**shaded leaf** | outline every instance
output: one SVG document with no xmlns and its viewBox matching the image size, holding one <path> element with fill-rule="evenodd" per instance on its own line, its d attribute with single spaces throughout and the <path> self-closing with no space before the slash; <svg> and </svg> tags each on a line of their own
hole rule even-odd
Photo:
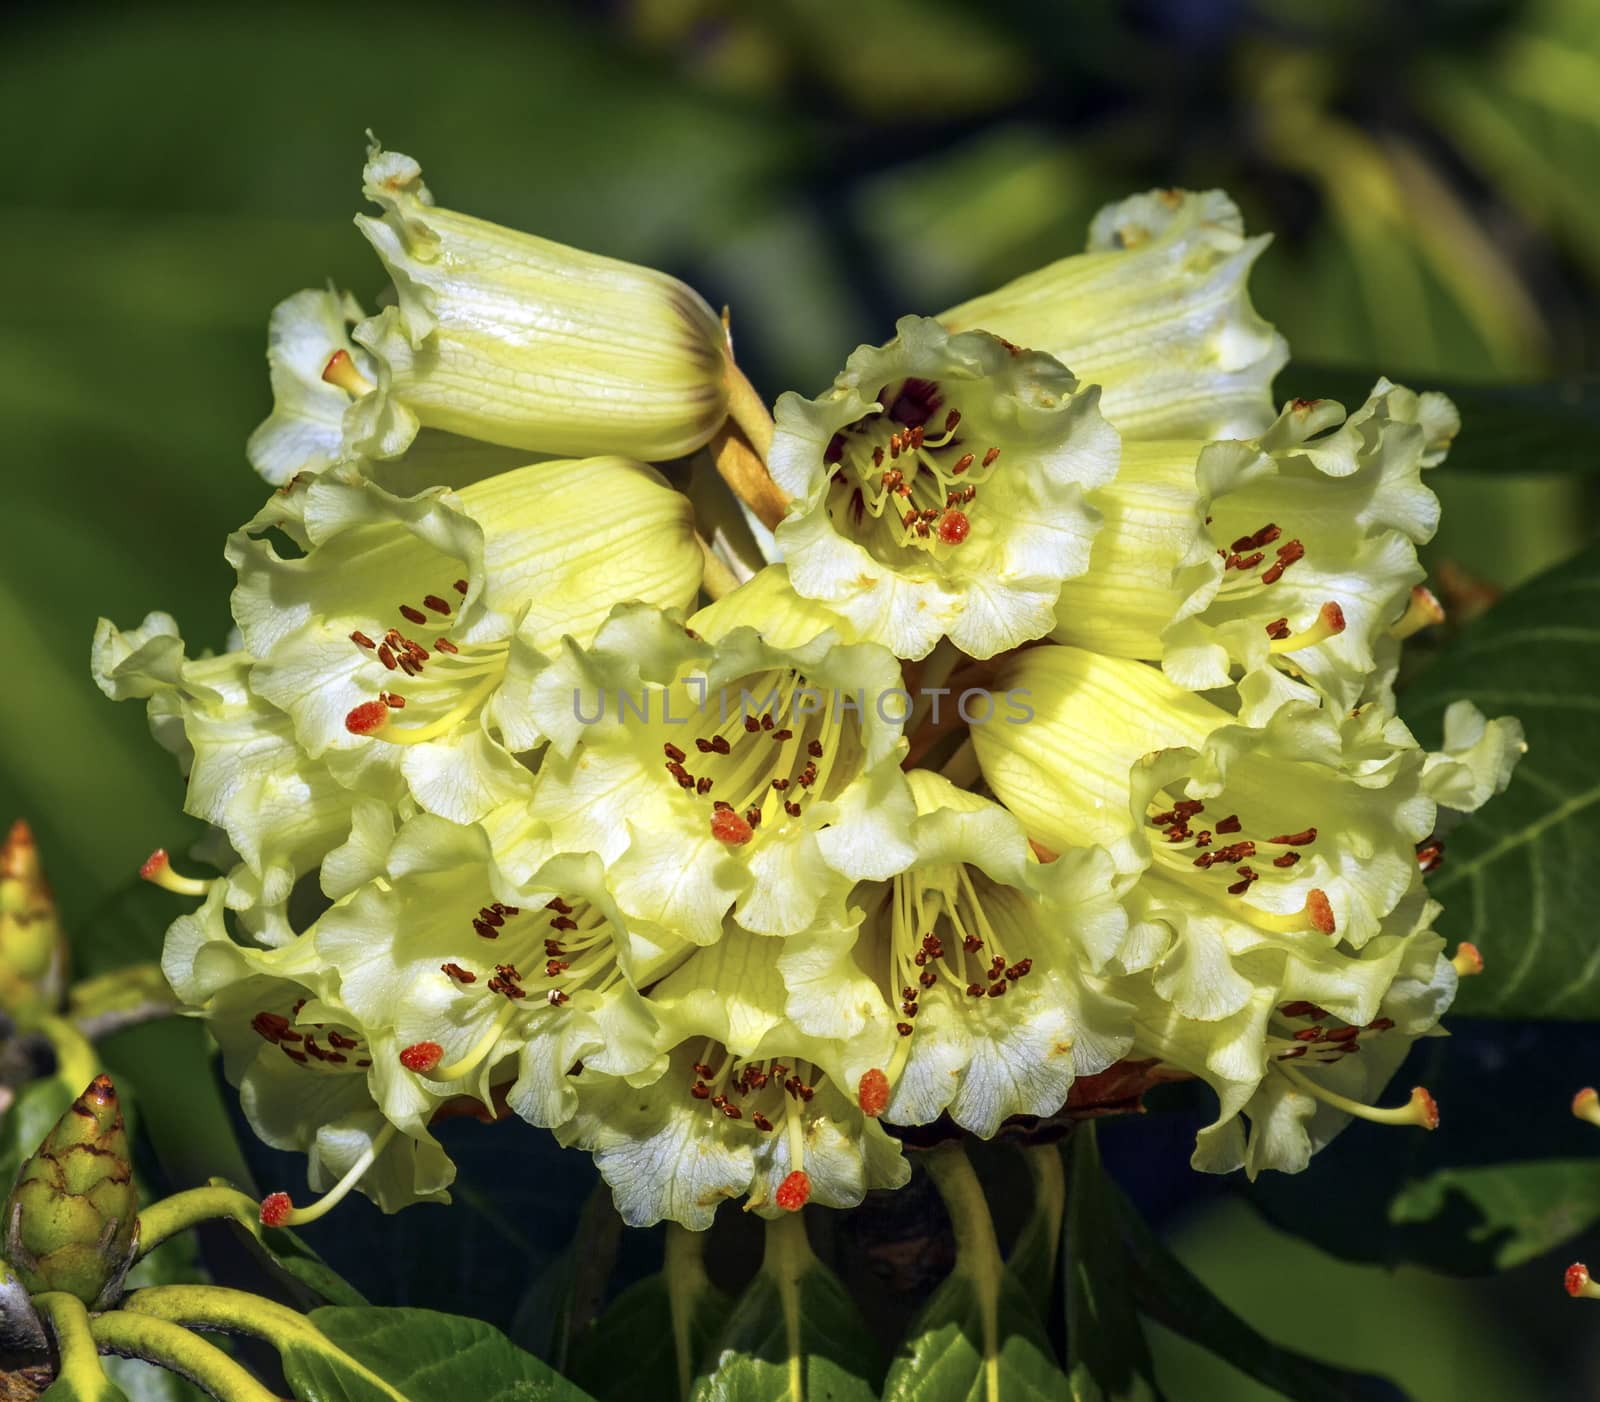
<svg viewBox="0 0 1600 1402">
<path fill-rule="evenodd" d="M 1470 1265 L 1488 1264 L 1501 1269 L 1511 1268 L 1567 1241 L 1600 1220 L 1600 1161 L 1560 1159 L 1468 1168 L 1449 1168 L 1408 1186 L 1390 1204 L 1389 1216 L 1391 1223 L 1432 1226 L 1445 1239 L 1440 1248 L 1464 1257 Z"/>
<path fill-rule="evenodd" d="M 1298 1402 L 1396 1402 L 1404 1396 L 1389 1380 L 1333 1367 L 1273 1344 L 1226 1306 L 1167 1249 L 1116 1185 L 1106 1179 L 1108 1199 L 1115 1204 L 1129 1248 L 1135 1296 L 1142 1311 L 1171 1330 L 1227 1360 L 1242 1373 Z"/>
<path fill-rule="evenodd" d="M 1592 548 L 1502 599 L 1439 655 L 1402 697 L 1401 710 L 1424 744 L 1438 742 L 1444 709 L 1456 699 L 1470 699 L 1489 715 L 1518 714 L 1524 725 L 1529 747 L 1506 793 L 1447 833 L 1445 867 L 1430 880 L 1430 890 L 1446 907 L 1436 927 L 1447 936 L 1477 943 L 1488 966 L 1484 976 L 1464 981 L 1454 1009 L 1459 1014 L 1552 1018 L 1600 1018 L 1600 950 L 1590 932 L 1600 875 L 1589 855 L 1594 811 L 1600 803 L 1600 703 L 1593 686 L 1600 669 L 1600 628 L 1589 621 L 1600 598 L 1600 546 Z"/>
<path fill-rule="evenodd" d="M 1065 1179 L 1060 1152 L 1055 1144 L 1028 1147 L 1022 1151 L 1031 1177 L 1032 1199 L 1029 1215 L 1012 1246 L 1006 1267 L 1025 1294 L 1036 1303 L 1036 1312 L 1042 1316 L 1052 1295 L 1057 1264 L 1061 1253 L 1062 1229 L 1065 1201 Z"/>
<path fill-rule="evenodd" d="M 1152 1402 L 1159 1397 L 1148 1347 L 1137 1315 L 1117 1211 L 1101 1161 L 1093 1120 L 1076 1126 L 1067 1146 L 1069 1161 L 1065 1246 L 1068 1370 L 1075 1398 L 1094 1397 L 1110 1402 Z"/>
<path fill-rule="evenodd" d="M 659 1272 L 623 1291 L 603 1316 L 575 1341 L 568 1373 L 600 1402 L 624 1402 L 661 1393 L 665 1380 L 679 1374 L 668 1276 Z M 727 1323 L 732 1301 L 705 1281 L 685 1302 L 687 1353 L 693 1365 L 706 1357 Z"/>
</svg>

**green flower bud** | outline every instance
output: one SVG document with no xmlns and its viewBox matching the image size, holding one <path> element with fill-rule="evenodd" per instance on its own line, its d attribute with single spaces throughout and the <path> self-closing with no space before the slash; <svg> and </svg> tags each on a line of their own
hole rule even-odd
<svg viewBox="0 0 1600 1402">
<path fill-rule="evenodd" d="M 666 274 L 569 248 L 435 206 L 413 158 L 373 147 L 365 172 L 365 192 L 384 212 L 356 219 L 392 277 L 399 304 L 355 326 L 350 338 L 371 355 L 373 381 L 362 375 L 353 359 L 330 364 L 324 375 L 360 402 L 360 412 L 341 421 L 347 440 L 371 456 L 391 457 L 407 448 L 419 425 L 511 447 L 564 455 L 620 454 L 656 461 L 685 455 L 707 442 L 727 413 L 727 338 L 720 321 L 699 295 Z"/>
<path fill-rule="evenodd" d="M 6 1256 L 13 1270 L 33 1294 L 53 1289 L 72 1294 L 89 1305 L 104 1304 L 115 1295 L 132 1260 L 135 1246 L 138 1202 L 120 1105 L 111 1078 L 101 1074 L 76 1099 L 20 1172 L 6 1207 Z"/>
<path fill-rule="evenodd" d="M 43 876 L 37 849 L 29 824 L 18 818 L 0 849 L 0 1010 L 25 1022 L 53 1010 L 60 1002 L 66 972 L 67 948 L 50 888 Z"/>
</svg>

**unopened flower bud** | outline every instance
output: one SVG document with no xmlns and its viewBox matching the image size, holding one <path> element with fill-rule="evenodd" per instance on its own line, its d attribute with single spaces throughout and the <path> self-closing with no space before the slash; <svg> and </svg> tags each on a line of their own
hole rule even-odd
<svg viewBox="0 0 1600 1402">
<path fill-rule="evenodd" d="M 138 1203 L 121 1109 L 111 1078 L 101 1074 L 76 1099 L 21 1170 L 6 1207 L 5 1257 L 31 1293 L 53 1290 L 68 1292 L 92 1306 L 113 1297 L 134 1255 Z"/>
<path fill-rule="evenodd" d="M 686 285 L 663 273 L 555 244 L 434 205 L 415 159 L 373 148 L 365 172 L 365 193 L 384 210 L 380 217 L 358 216 L 357 225 L 375 248 L 393 279 L 399 305 L 357 325 L 351 336 L 374 360 L 378 388 L 333 378 L 371 408 L 370 432 L 386 457 L 402 449 L 396 431 L 406 421 L 498 444 L 560 455 L 621 454 L 654 461 L 683 456 L 704 444 L 725 418 L 727 406 L 727 334 L 709 306 Z"/>
<path fill-rule="evenodd" d="M 18 818 L 0 848 L 0 1010 L 24 1021 L 53 1010 L 60 1001 L 66 972 L 67 948 L 51 890 L 43 875 L 36 845 L 29 824 Z"/>
</svg>

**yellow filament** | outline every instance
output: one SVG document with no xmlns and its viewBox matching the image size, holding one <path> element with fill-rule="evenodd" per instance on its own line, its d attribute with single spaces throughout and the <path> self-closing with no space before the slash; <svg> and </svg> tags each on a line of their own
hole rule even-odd
<svg viewBox="0 0 1600 1402">
<path fill-rule="evenodd" d="M 447 1082 L 459 1079 L 472 1071 L 490 1054 L 517 1010 L 515 1004 L 508 1001 L 505 1007 L 501 1009 L 487 1030 L 464 1056 L 449 1064 L 435 1067 L 431 1074 L 434 1079 Z"/>
<path fill-rule="evenodd" d="M 393 1123 L 386 1123 L 351 1167 L 331 1190 L 315 1202 L 305 1207 L 293 1208 L 280 1225 L 299 1226 L 314 1222 L 331 1210 L 356 1186 L 386 1148 L 398 1129 Z"/>
<path fill-rule="evenodd" d="M 1275 1066 L 1282 1074 L 1303 1091 L 1333 1108 L 1373 1123 L 1416 1126 L 1433 1129 L 1437 1119 L 1430 1109 L 1432 1099 L 1420 1088 L 1415 1089 L 1410 1100 L 1404 1105 L 1387 1108 L 1378 1108 L 1352 1099 L 1319 1084 L 1315 1080 L 1287 1064 L 1278 1061 Z"/>
<path fill-rule="evenodd" d="M 1413 588 L 1407 608 L 1400 618 L 1387 630 L 1392 638 L 1403 640 L 1411 636 L 1423 628 L 1443 622 L 1446 616 L 1443 608 L 1436 596 L 1424 586 L 1418 585 Z"/>
<path fill-rule="evenodd" d="M 1336 603 L 1328 603 L 1322 607 L 1315 622 L 1304 630 L 1269 642 L 1269 651 L 1274 654 L 1283 654 L 1316 645 L 1344 631 L 1345 621 L 1342 611 Z"/>
<path fill-rule="evenodd" d="M 373 733 L 375 737 L 389 743 L 400 745 L 425 743 L 450 730 L 474 711 L 499 684 L 501 673 L 497 668 L 477 683 L 464 700 L 437 719 L 421 727 L 403 728 L 390 724 Z"/>
<path fill-rule="evenodd" d="M 358 399 L 372 391 L 377 387 L 363 375 L 348 352 L 341 350 L 334 353 L 323 370 L 322 380 L 345 391 Z"/>
</svg>

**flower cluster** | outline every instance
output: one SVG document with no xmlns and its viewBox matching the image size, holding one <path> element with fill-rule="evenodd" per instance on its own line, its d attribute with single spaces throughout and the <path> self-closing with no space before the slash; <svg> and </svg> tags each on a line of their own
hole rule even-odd
<svg viewBox="0 0 1600 1402">
<path fill-rule="evenodd" d="M 1440 857 L 1440 809 L 1472 810 L 1505 784 L 1521 745 L 1517 724 L 1452 707 L 1441 752 L 1425 752 L 1394 713 L 1392 689 L 1402 638 L 1440 616 L 1416 559 L 1439 514 L 1425 480 L 1458 427 L 1449 401 L 1380 381 L 1363 406 L 1269 399 L 1286 348 L 1248 302 L 1247 272 L 1263 248 L 1220 192 L 1141 194 L 1099 214 L 1086 251 L 854 353 L 822 396 L 783 395 L 769 419 L 733 363 L 723 321 L 675 279 L 496 227 L 435 205 L 410 158 L 373 149 L 364 185 L 379 214 L 357 218 L 391 282 L 375 317 L 337 290 L 299 292 L 272 314 L 269 353 L 275 410 L 250 440 L 250 460 L 276 491 L 228 543 L 235 631 L 222 653 L 191 652 L 165 613 L 96 635 L 93 671 L 108 696 L 146 698 L 153 732 L 187 774 L 187 810 L 213 825 L 217 878 L 181 877 L 158 851 L 145 875 L 203 902 L 171 927 L 163 967 L 183 1001 L 206 1018 L 260 1136 L 308 1154 L 319 1205 L 268 1199 L 269 1221 L 306 1221 L 355 1185 L 388 1208 L 445 1194 L 454 1171 L 433 1130 L 448 1115 L 518 1116 L 593 1154 L 627 1222 L 707 1225 L 725 1197 L 771 1216 L 814 1202 L 843 1208 L 908 1177 L 899 1130 L 939 1121 L 987 1137 L 1009 1119 L 1061 1114 L 1081 1077 L 1200 1077 L 1221 1103 L 1195 1150 L 1197 1168 L 1297 1169 L 1352 1116 L 1432 1126 L 1427 1093 L 1392 1111 L 1372 1107 L 1414 1039 L 1433 1032 L 1474 952 L 1446 957 L 1423 882 Z M 718 553 L 697 530 L 685 460 L 705 449 L 748 504 L 751 467 L 784 511 L 764 567 Z"/>
</svg>

